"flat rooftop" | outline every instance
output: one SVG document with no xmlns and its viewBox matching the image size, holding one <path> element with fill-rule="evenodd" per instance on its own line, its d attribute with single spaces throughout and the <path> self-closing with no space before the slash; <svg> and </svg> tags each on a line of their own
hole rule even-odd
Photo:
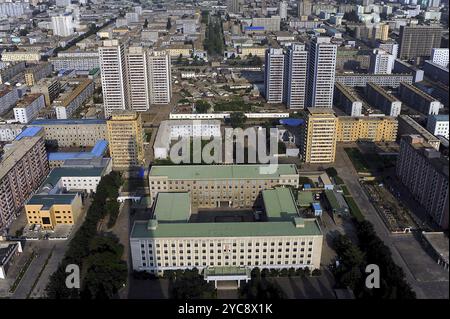
<svg viewBox="0 0 450 319">
<path fill-rule="evenodd" d="M 103 174 L 104 167 L 84 167 L 80 168 L 72 167 L 57 167 L 52 170 L 42 185 L 50 184 L 55 186 L 62 177 L 99 177 Z"/>
<path fill-rule="evenodd" d="M 106 120 L 96 119 L 39 119 L 32 121 L 31 125 L 90 125 L 105 124 L 106 126 Z"/>
<path fill-rule="evenodd" d="M 262 196 L 267 217 L 269 221 L 284 220 L 292 220 L 293 217 L 299 217 L 298 211 L 294 197 L 290 188 L 282 187 L 278 187 L 276 188 L 262 191 Z"/>
<path fill-rule="evenodd" d="M 302 219 L 302 227 L 295 227 L 299 221 L 263 222 L 241 222 L 219 223 L 159 223 L 155 229 L 148 229 L 148 221 L 135 221 L 130 238 L 179 238 L 184 237 L 188 238 L 207 237 L 261 237 L 284 236 L 321 236 L 322 234 L 320 227 L 315 219 Z"/>
<path fill-rule="evenodd" d="M 30 200 L 25 204 L 28 205 L 40 205 L 44 206 L 40 209 L 46 210 L 50 209 L 53 205 L 70 205 L 76 197 L 79 194 L 56 194 L 52 195 L 50 194 L 47 194 L 43 195 L 36 195 L 32 196 Z"/>
<path fill-rule="evenodd" d="M 158 193 L 158 194 L 154 211 L 154 216 L 158 221 L 171 222 L 186 222 L 189 220 L 191 213 L 191 205 L 190 193 L 186 192 L 181 192 L 179 193 Z"/>
<path fill-rule="evenodd" d="M 263 169 L 269 165 L 178 165 L 156 166 L 152 166 L 149 173 L 149 177 L 166 177 L 173 180 L 201 180 L 224 179 L 263 179 L 278 178 L 285 175 L 298 175 L 297 167 L 293 164 L 277 164 L 275 172 L 270 172 L 266 173 Z"/>
</svg>

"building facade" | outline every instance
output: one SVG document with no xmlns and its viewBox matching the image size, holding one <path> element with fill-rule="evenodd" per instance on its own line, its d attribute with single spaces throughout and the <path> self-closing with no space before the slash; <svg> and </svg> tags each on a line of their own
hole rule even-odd
<svg viewBox="0 0 450 319">
<path fill-rule="evenodd" d="M 286 83 L 285 84 L 285 102 L 289 109 L 304 109 L 306 102 L 306 89 L 307 75 L 308 57 L 308 53 L 305 49 L 305 46 L 301 44 L 293 44 L 291 48 L 289 48 L 286 55 L 285 70 Z"/>
<path fill-rule="evenodd" d="M 424 139 L 417 135 L 407 135 L 401 138 L 400 149 L 396 167 L 396 173 L 400 180 L 410 191 L 415 199 L 424 207 L 426 212 L 434 222 L 444 229 L 448 229 L 449 211 L 449 163 L 448 158 L 444 158 L 441 154 L 430 145 L 425 142 Z"/>
<path fill-rule="evenodd" d="M 38 116 L 39 112 L 45 107 L 45 102 L 44 95 L 40 94 L 28 94 L 21 99 L 16 105 L 13 110 L 14 114 L 15 120 L 23 124 L 27 124 Z"/>
<path fill-rule="evenodd" d="M 284 79 L 285 57 L 282 49 L 269 48 L 266 52 L 265 63 L 265 89 L 266 101 L 269 103 L 283 103 L 284 83 Z"/>
<path fill-rule="evenodd" d="M 327 108 L 308 108 L 308 113 L 306 118 L 306 122 L 301 132 L 301 145 L 303 160 L 307 163 L 317 164 L 322 163 L 333 163 L 335 159 L 337 136 L 336 132 L 338 119 L 331 108 L 325 107 Z"/>
<path fill-rule="evenodd" d="M 400 26 L 399 43 L 399 58 L 402 59 L 407 60 L 420 58 L 421 59 L 430 57 L 432 49 L 440 47 L 441 38 L 443 30 L 441 26 L 437 25 L 406 25 L 404 26 Z"/>
<path fill-rule="evenodd" d="M 333 103 L 333 98 L 335 78 L 335 69 L 336 63 L 337 45 L 333 44 L 328 37 L 315 37 L 310 45 L 309 52 L 308 81 L 308 107 L 327 107 L 331 108 Z"/>
<path fill-rule="evenodd" d="M 359 117 L 339 116 L 337 124 L 337 142 L 355 142 L 360 141 L 383 142 L 393 142 L 397 140 L 398 124 L 396 118 L 389 116 L 378 117 L 374 116 L 363 116 Z"/>
<path fill-rule="evenodd" d="M 144 158 L 143 134 L 141 118 L 140 114 L 132 111 L 120 111 L 118 112 L 114 112 L 111 117 L 107 122 L 107 133 L 111 156 L 113 163 L 113 167 L 116 169 L 125 169 L 139 166 L 143 164 Z"/>
</svg>

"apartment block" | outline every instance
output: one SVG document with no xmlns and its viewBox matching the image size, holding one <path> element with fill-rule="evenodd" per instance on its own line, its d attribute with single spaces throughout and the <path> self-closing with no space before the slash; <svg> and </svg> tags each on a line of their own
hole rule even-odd
<svg viewBox="0 0 450 319">
<path fill-rule="evenodd" d="M 30 123 L 29 126 L 33 126 L 42 127 L 44 131 L 44 136 L 46 143 L 54 146 L 63 147 L 79 147 L 84 146 L 91 147 L 95 145 L 98 140 L 102 140 L 107 139 L 106 120 L 88 119 L 84 119 L 80 120 L 76 119 L 60 120 L 56 119 L 44 120 L 39 119 Z"/>
<path fill-rule="evenodd" d="M 148 75 L 150 103 L 153 104 L 169 104 L 171 100 L 172 96 L 171 75 L 171 59 L 169 54 L 165 51 L 149 51 L 147 57 Z"/>
<path fill-rule="evenodd" d="M 125 45 L 117 40 L 107 40 L 103 42 L 103 46 L 99 48 L 99 56 L 103 97 L 104 105 L 105 117 L 109 117 L 113 111 L 128 109 L 128 87 L 126 79 L 126 60 Z"/>
<path fill-rule="evenodd" d="M 399 93 L 402 100 L 410 107 L 422 113 L 432 115 L 436 115 L 443 106 L 440 101 L 437 100 L 428 94 L 411 84 L 405 83 L 400 83 Z"/>
<path fill-rule="evenodd" d="M 308 113 L 306 117 L 306 122 L 301 132 L 301 148 L 303 160 L 308 163 L 333 163 L 335 159 L 337 136 L 336 132 L 337 128 L 338 119 L 331 108 L 307 108 Z"/>
<path fill-rule="evenodd" d="M 441 114 L 443 115 L 432 115 L 428 116 L 427 121 L 427 130 L 433 134 L 435 136 L 444 136 L 447 140 L 449 137 L 449 115 L 445 115 Z"/>
<path fill-rule="evenodd" d="M 58 80 L 54 79 L 49 79 L 46 78 L 42 79 L 36 84 L 31 87 L 31 93 L 38 93 L 43 94 L 45 99 L 45 103 L 47 107 L 50 107 L 53 101 L 58 97 L 61 90 L 61 84 Z"/>
<path fill-rule="evenodd" d="M 315 37 L 309 47 L 308 83 L 308 107 L 327 107 L 331 108 L 333 103 L 333 98 L 335 78 L 335 74 L 337 50 L 337 45 L 331 43 L 331 39 L 327 37 Z"/>
<path fill-rule="evenodd" d="M 45 100 L 43 94 L 28 94 L 18 101 L 16 105 L 13 110 L 14 114 L 15 120 L 23 124 L 27 124 L 38 116 L 40 111 L 45 107 Z"/>
<path fill-rule="evenodd" d="M 401 111 L 402 102 L 393 95 L 383 88 L 373 83 L 368 82 L 366 89 L 366 94 L 368 99 L 371 103 L 374 106 L 378 109 L 382 111 L 385 115 L 395 117 L 399 115 Z"/>
<path fill-rule="evenodd" d="M 49 58 L 49 62 L 53 65 L 53 68 L 57 71 L 65 69 L 69 69 L 79 71 L 85 71 L 94 69 L 100 67 L 99 60 L 99 52 L 71 51 L 66 52 L 59 52 L 57 57 Z"/>
<path fill-rule="evenodd" d="M 66 88 L 66 92 L 54 100 L 53 105 L 54 110 L 55 108 L 57 119 L 66 119 L 71 118 L 74 113 L 78 110 L 80 106 L 84 103 L 93 95 L 94 91 L 94 82 L 89 79 L 77 79 L 75 80 L 70 80 Z"/>
<path fill-rule="evenodd" d="M 6 63 L 5 65 L 1 66 L 0 67 L 0 84 L 3 84 L 14 78 L 17 75 L 25 70 L 25 63 L 26 62 L 22 61 L 20 62 L 16 62 Z"/>
<path fill-rule="evenodd" d="M 134 111 L 145 111 L 149 109 L 150 98 L 149 93 L 147 67 L 147 52 L 141 47 L 131 47 L 128 48 L 126 60 L 127 62 L 127 76 L 129 92 L 129 104 Z"/>
<path fill-rule="evenodd" d="M 144 159 L 143 136 L 142 123 L 140 114 L 132 111 L 120 111 L 118 112 L 114 112 L 111 117 L 107 122 L 107 133 L 111 156 L 113 163 L 113 167 L 116 169 L 125 169 L 139 166 L 143 164 Z"/>
<path fill-rule="evenodd" d="M 284 84 L 285 88 L 285 94 L 284 98 L 287 106 L 290 109 L 304 109 L 306 103 L 307 95 L 306 85 L 307 81 L 308 54 L 303 44 L 293 44 L 292 47 L 287 50 L 285 65 L 286 70 L 285 71 L 286 83 Z"/>
<path fill-rule="evenodd" d="M 53 70 L 51 64 L 47 62 L 42 63 L 34 65 L 35 66 L 29 67 L 27 68 L 25 72 L 25 79 L 26 85 L 31 87 L 32 86 L 36 84 L 39 80 L 46 77 L 51 74 Z"/>
<path fill-rule="evenodd" d="M 363 103 L 356 93 L 354 93 L 353 88 L 343 85 L 339 82 L 335 82 L 334 98 L 334 104 L 343 110 L 347 114 L 351 116 L 362 116 L 362 111 Z"/>
<path fill-rule="evenodd" d="M 440 140 L 426 129 L 414 120 L 414 119 L 407 115 L 398 115 L 398 136 L 399 138 L 404 135 L 418 135 L 423 138 L 426 143 L 430 145 L 437 150 L 439 150 L 440 144 Z"/>
<path fill-rule="evenodd" d="M 266 52 L 265 63 L 265 95 L 267 103 L 283 103 L 284 84 L 285 78 L 284 74 L 285 64 L 285 57 L 282 49 L 269 48 Z"/>
<path fill-rule="evenodd" d="M 397 138 L 398 126 L 398 122 L 395 117 L 385 116 L 380 117 L 374 116 L 351 117 L 349 116 L 339 116 L 337 124 L 337 142 L 355 142 L 360 141 L 383 142 L 394 142 Z"/>
<path fill-rule="evenodd" d="M 2 52 L 2 56 L 1 60 L 5 62 L 17 62 L 21 61 L 30 62 L 36 63 L 36 62 L 40 61 L 42 53 L 41 52 L 29 51 L 25 51 L 17 50 L 19 51 Z"/>
<path fill-rule="evenodd" d="M 47 155 L 45 149 L 43 137 L 39 134 L 27 134 L 31 131 L 28 130 L 19 135 L 9 146 L 5 148 L 5 152 L 1 158 L 0 167 L 0 232 L 3 232 L 19 214 L 25 202 L 28 198 L 39 186 L 45 178 L 49 170 Z"/>
<path fill-rule="evenodd" d="M 19 97 L 19 93 L 17 89 L 15 88 L 10 88 L 8 87 L 0 91 L 0 114 L 6 112 L 18 101 Z"/>
<path fill-rule="evenodd" d="M 404 26 L 400 26 L 399 43 L 400 47 L 399 54 L 399 58 L 405 60 L 430 57 L 432 49 L 440 47 L 441 39 L 443 28 L 438 25 L 406 25 Z"/>
<path fill-rule="evenodd" d="M 414 75 L 410 74 L 365 74 L 353 73 L 347 74 L 339 73 L 341 74 L 336 74 L 335 81 L 347 86 L 354 87 L 366 87 L 368 82 L 376 84 L 380 86 L 396 88 L 399 87 L 401 82 L 409 83 L 409 84 L 413 83 Z"/>
<path fill-rule="evenodd" d="M 424 207 L 426 212 L 432 219 L 437 224 L 444 229 L 448 229 L 449 211 L 449 161 L 430 145 L 421 137 L 417 135 L 407 135 L 402 137 L 400 144 L 400 150 L 397 162 L 396 173 L 402 183 L 408 188 L 415 199 Z"/>
<path fill-rule="evenodd" d="M 149 173 L 149 181 L 151 202 L 153 202 L 159 192 L 190 192 L 192 199 L 192 203 L 198 207 L 212 208 L 219 207 L 252 207 L 260 191 L 279 185 L 291 185 L 297 187 L 299 182 L 298 172 L 296 166 L 291 164 L 277 164 L 272 172 L 272 167 L 261 165 L 188 165 L 164 166 L 152 166 Z"/>
<path fill-rule="evenodd" d="M 394 67 L 395 57 L 392 55 L 380 49 L 375 49 L 370 55 L 370 61 L 369 72 L 372 74 L 391 74 Z"/>
</svg>

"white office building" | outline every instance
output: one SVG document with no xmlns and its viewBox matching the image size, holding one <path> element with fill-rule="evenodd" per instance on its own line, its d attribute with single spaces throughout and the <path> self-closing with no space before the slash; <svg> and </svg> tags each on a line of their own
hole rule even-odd
<svg viewBox="0 0 450 319">
<path fill-rule="evenodd" d="M 283 103 L 284 83 L 284 79 L 285 57 L 282 49 L 270 48 L 266 50 L 265 65 L 265 91 L 266 101 L 269 103 Z"/>
<path fill-rule="evenodd" d="M 285 76 L 286 80 L 285 87 L 285 97 L 288 108 L 293 109 L 301 109 L 305 108 L 306 98 L 306 84 L 307 80 L 308 54 L 303 44 L 295 44 L 290 48 L 288 50 L 286 56 L 286 71 Z"/>
<path fill-rule="evenodd" d="M 380 49 L 375 49 L 370 55 L 370 61 L 369 72 L 373 74 L 391 74 L 394 67 L 395 58 L 393 55 L 389 54 L 385 51 Z"/>
<path fill-rule="evenodd" d="M 449 139 L 449 115 L 429 115 L 427 121 L 427 130 L 436 136 L 443 136 L 447 139 Z"/>
<path fill-rule="evenodd" d="M 308 107 L 332 107 L 335 77 L 335 72 L 337 49 L 337 45 L 331 43 L 331 38 L 327 37 L 316 37 L 310 45 L 309 52 L 308 79 Z"/>
<path fill-rule="evenodd" d="M 279 15 L 282 20 L 286 20 L 287 19 L 288 5 L 287 1 L 281 1 L 279 5 Z"/>
<path fill-rule="evenodd" d="M 74 34 L 74 28 L 73 19 L 71 15 L 65 15 L 61 16 L 56 16 L 52 17 L 52 26 L 53 34 L 57 36 L 66 37 L 70 36 Z"/>
<path fill-rule="evenodd" d="M 101 73 L 101 79 L 102 85 L 105 116 L 109 117 L 114 110 L 124 110 L 128 108 L 128 90 L 126 78 L 126 69 L 125 46 L 124 44 L 120 44 L 118 40 L 105 40 L 102 47 L 99 47 L 99 57 Z"/>
</svg>

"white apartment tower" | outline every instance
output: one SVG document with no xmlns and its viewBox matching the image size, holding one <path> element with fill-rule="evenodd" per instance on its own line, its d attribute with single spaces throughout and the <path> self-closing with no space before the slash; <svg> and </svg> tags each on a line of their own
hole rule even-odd
<svg viewBox="0 0 450 319">
<path fill-rule="evenodd" d="M 150 102 L 152 104 L 169 104 L 172 96 L 171 79 L 171 62 L 169 54 L 165 51 L 148 51 L 147 62 L 148 70 L 148 74 Z"/>
<path fill-rule="evenodd" d="M 60 16 L 56 16 L 52 17 L 52 26 L 53 34 L 57 36 L 66 37 L 70 36 L 70 35 L 74 34 L 74 27 L 72 15 L 64 15 Z"/>
<path fill-rule="evenodd" d="M 99 58 L 101 73 L 101 77 L 105 115 L 105 117 L 109 117 L 114 110 L 123 110 L 128 109 L 128 93 L 126 77 L 126 69 L 125 46 L 124 44 L 120 44 L 118 40 L 105 40 L 102 47 L 99 47 Z"/>
<path fill-rule="evenodd" d="M 308 58 L 308 53 L 305 49 L 305 44 L 293 44 L 291 48 L 288 49 L 286 56 L 286 60 L 285 77 L 286 81 L 285 86 L 285 101 L 289 109 L 301 109 L 305 108 L 306 98 L 306 90 Z"/>
<path fill-rule="evenodd" d="M 449 49 L 447 48 L 433 48 L 432 51 L 431 58 L 432 62 L 440 65 L 446 68 L 448 68 L 449 60 Z"/>
<path fill-rule="evenodd" d="M 370 63 L 369 72 L 373 74 L 391 74 L 394 66 L 395 59 L 394 55 L 389 54 L 385 51 L 380 49 L 374 49 L 372 53 L 370 55 Z"/>
<path fill-rule="evenodd" d="M 269 103 L 283 103 L 284 79 L 284 71 L 285 57 L 282 49 L 270 48 L 266 50 L 265 67 L 265 89 L 266 101 Z"/>
<path fill-rule="evenodd" d="M 310 45 L 309 52 L 308 79 L 308 107 L 332 107 L 335 77 L 336 56 L 337 52 L 337 46 L 331 42 L 331 38 L 327 37 L 315 37 Z"/>
<path fill-rule="evenodd" d="M 129 47 L 127 54 L 127 77 L 129 93 L 129 104 L 131 109 L 137 111 L 144 111 L 148 110 L 150 101 L 149 96 L 149 85 L 147 67 L 147 52 L 141 47 Z"/>
<path fill-rule="evenodd" d="M 288 5 L 287 1 L 281 1 L 279 5 L 279 15 L 281 19 L 285 20 L 287 19 Z"/>
</svg>

